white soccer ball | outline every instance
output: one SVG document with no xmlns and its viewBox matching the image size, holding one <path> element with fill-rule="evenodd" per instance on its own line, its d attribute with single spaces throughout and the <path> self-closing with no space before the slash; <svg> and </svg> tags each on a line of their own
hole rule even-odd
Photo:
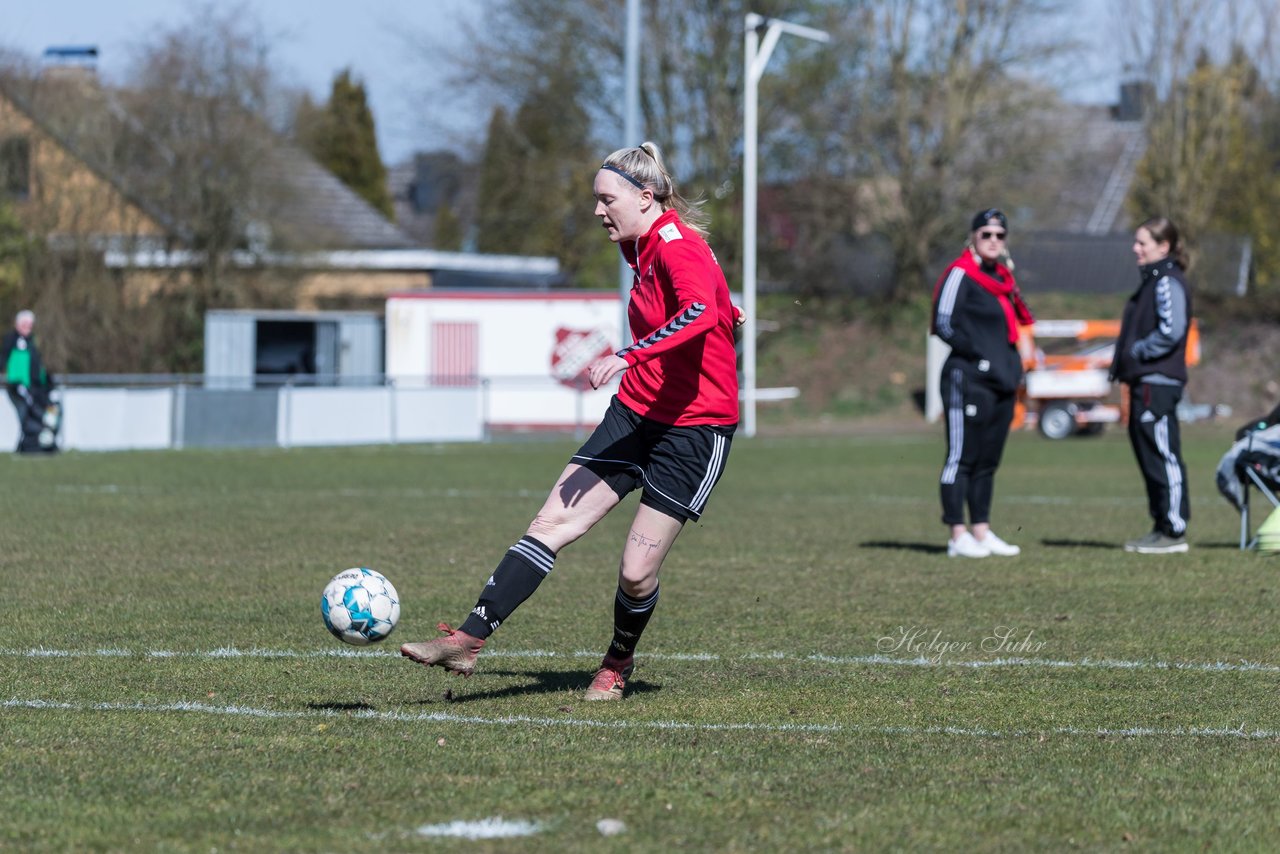
<svg viewBox="0 0 1280 854">
<path fill-rule="evenodd" d="M 398 593 L 389 580 L 379 572 L 367 568 L 359 567 L 345 570 L 334 577 L 323 590 L 321 601 L 321 613 L 326 628 L 341 641 L 355 645 L 365 645 L 383 640 L 392 632 L 399 618 L 400 606 Z"/>
</svg>

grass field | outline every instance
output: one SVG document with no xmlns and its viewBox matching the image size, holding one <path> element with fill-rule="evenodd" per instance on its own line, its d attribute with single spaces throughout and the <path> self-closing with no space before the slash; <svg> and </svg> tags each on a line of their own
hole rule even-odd
<svg viewBox="0 0 1280 854">
<path fill-rule="evenodd" d="M 7 589 L 0 626 L 0 850 L 485 851 L 1274 850 L 1280 842 L 1280 619 L 1280 560 L 1237 550 L 1238 517 L 1214 489 L 1212 469 L 1231 441 L 1226 428 L 1194 425 L 1185 432 L 1193 505 L 1190 554 L 1163 558 L 1125 554 L 1118 544 L 1149 529 L 1139 475 L 1122 432 L 1054 444 L 1029 433 L 1013 436 L 997 485 L 995 529 L 1025 549 L 1018 559 L 947 560 L 935 489 L 943 451 L 940 431 L 869 437 L 739 440 L 703 523 L 687 528 L 663 571 L 663 599 L 642 644 L 632 692 L 622 704 L 585 704 L 578 699 L 608 639 L 616 558 L 635 498 L 562 556 L 542 589 L 490 640 L 475 678 L 463 681 L 398 658 L 398 643 L 433 636 L 436 621 L 460 622 L 501 553 L 517 539 L 574 446 L 566 442 L 472 446 L 122 454 L 0 459 L 0 560 Z M 385 571 L 404 599 L 400 626 L 384 646 L 343 647 L 322 628 L 318 595 L 331 574 L 359 564 Z M 620 819 L 624 831 L 604 837 L 597 822 Z"/>
</svg>

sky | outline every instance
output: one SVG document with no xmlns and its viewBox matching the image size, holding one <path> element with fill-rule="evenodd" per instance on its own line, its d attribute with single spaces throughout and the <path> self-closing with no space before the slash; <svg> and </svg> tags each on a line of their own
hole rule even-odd
<svg viewBox="0 0 1280 854">
<path fill-rule="evenodd" d="M 478 139 L 487 124 L 488 112 L 450 98 L 447 83 L 449 70 L 429 47 L 434 39 L 446 43 L 460 34 L 461 23 L 482 13 L 484 0 L 367 0 L 364 11 L 353 12 L 353 0 L 234 0 L 260 21 L 271 45 L 271 61 L 283 83 L 310 91 L 318 103 L 327 99 L 334 76 L 348 66 L 364 84 L 375 121 L 382 157 L 391 166 L 407 161 L 415 151 L 458 147 L 463 141 Z M 95 46 L 99 49 L 98 72 L 109 81 L 119 81 L 127 70 L 133 51 L 158 25 L 169 28 L 189 23 L 200 4 L 186 0 L 0 0 L 0 46 L 38 59 L 48 46 Z M 1074 64 L 1068 97 L 1083 103 L 1113 103 L 1117 96 L 1118 74 L 1102 51 L 1094 61 Z M 1105 21 L 1100 9 L 1109 0 L 1070 0 L 1083 31 L 1095 31 Z"/>
<path fill-rule="evenodd" d="M 466 19 L 479 13 L 478 0 L 370 0 L 360 5 L 348 0 L 246 0 L 240 4 L 259 19 L 270 43 L 271 61 L 283 83 L 308 90 L 318 102 L 327 99 L 334 76 L 348 66 L 363 81 L 375 121 L 382 157 L 389 165 L 404 162 L 417 150 L 451 147 L 451 143 L 437 144 L 442 127 L 459 136 L 481 133 L 489 116 L 471 114 L 443 96 L 431 97 L 446 87 L 448 69 L 432 62 L 430 49 L 412 49 L 409 36 L 420 33 L 447 41 Z M 95 46 L 99 49 L 98 71 L 108 81 L 122 79 L 134 50 L 158 25 L 169 28 L 192 22 L 195 4 L 178 0 L 0 0 L 0 47 L 37 59 L 51 46 Z"/>
</svg>

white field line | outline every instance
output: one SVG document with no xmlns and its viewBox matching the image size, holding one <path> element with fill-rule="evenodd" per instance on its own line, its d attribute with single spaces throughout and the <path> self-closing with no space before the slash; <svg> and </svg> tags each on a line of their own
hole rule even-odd
<svg viewBox="0 0 1280 854">
<path fill-rule="evenodd" d="M 442 824 L 420 826 L 416 831 L 419 836 L 461 838 L 470 840 L 508 838 L 534 835 L 542 829 L 542 824 L 537 822 L 505 820 L 501 816 L 475 821 L 457 820 Z"/>
<path fill-rule="evenodd" d="M 434 488 L 409 487 L 320 489 L 277 487 L 256 490 L 266 494 L 294 494 L 318 497 L 331 497 L 361 499 L 382 497 L 404 498 L 541 498 L 546 490 L 523 488 L 514 489 Z M 106 484 L 57 484 L 52 491 L 61 494 L 102 495 L 157 495 L 198 494 L 198 492 L 176 488 L 167 489 L 149 486 Z"/>
<path fill-rule="evenodd" d="M 1008 504 L 1024 504 L 1058 506 L 1092 506 L 1127 507 L 1141 504 L 1145 500 L 1140 496 L 1093 496 L 1087 497 L 1052 495 L 1002 495 L 1000 500 Z M 856 495 L 833 493 L 816 493 L 799 496 L 814 499 L 837 500 L 852 503 L 862 502 L 872 504 L 905 505 L 934 504 L 938 500 L 936 495 L 877 494 L 871 493 Z M 1220 504 L 1221 500 L 1208 495 L 1192 497 L 1193 505 L 1204 506 Z M 796 498 L 796 494 L 789 494 L 792 499 Z"/>
<path fill-rule="evenodd" d="M 437 712 L 412 713 L 368 710 L 281 710 L 232 705 L 221 706 L 192 702 L 166 703 L 74 703 L 37 699 L 11 698 L 0 703 L 0 708 L 42 711 L 95 712 L 190 713 L 278 720 L 321 719 L 351 719 L 403 723 L 436 723 L 500 726 L 575 727 L 602 730 L 647 730 L 715 732 L 816 733 L 826 734 L 931 736 L 938 735 L 1001 739 L 1047 736 L 1194 738 L 1226 738 L 1252 740 L 1272 740 L 1280 738 L 1280 730 L 1213 727 L 1061 727 L 1017 729 L 999 729 L 946 726 L 893 726 L 785 723 L 695 723 L 678 721 L 598 720 L 538 717 L 519 715 L 488 717 Z"/>
<path fill-rule="evenodd" d="M 539 488 L 495 489 L 402 487 L 313 489 L 278 487 L 261 490 L 273 494 L 304 494 L 311 497 L 364 499 L 375 498 L 423 499 L 538 499 L 546 493 Z M 785 493 L 784 498 L 892 505 L 925 505 L 938 502 L 936 495 L 863 493 L 855 496 L 837 492 Z M 1002 501 L 1019 504 L 1062 506 L 1092 506 L 1127 507 L 1141 504 L 1140 496 L 1092 496 L 1032 495 L 1002 495 Z M 58 484 L 53 487 L 55 493 L 117 496 L 179 494 L 181 490 L 147 486 L 108 484 Z M 1198 495 L 1191 498 L 1194 506 L 1218 505 L 1220 500 L 1210 495 Z"/>
<path fill-rule="evenodd" d="M 698 652 L 643 653 L 642 658 L 660 661 L 768 661 L 878 667 L 930 667 L 972 669 L 1007 667 L 1038 669 L 1147 670 L 1213 672 L 1280 673 L 1280 665 L 1246 661 L 1228 662 L 1189 662 L 1092 658 L 1062 660 L 1020 657 L 995 657 L 987 659 L 955 659 L 944 656 L 906 658 L 883 655 L 834 656 L 819 654 L 800 655 L 780 652 L 754 653 L 732 656 Z M 115 648 L 72 650 L 37 647 L 25 649 L 0 649 L 0 657 L 41 658 L 60 658 L 137 657 L 157 659 L 193 658 L 200 659 L 305 659 L 398 657 L 395 648 L 338 647 L 331 649 L 301 651 L 257 648 L 241 649 L 229 647 L 200 651 L 148 650 L 143 651 Z M 597 659 L 601 652 L 582 650 L 567 653 L 544 650 L 492 650 L 484 652 L 484 658 L 536 658 Z"/>
</svg>

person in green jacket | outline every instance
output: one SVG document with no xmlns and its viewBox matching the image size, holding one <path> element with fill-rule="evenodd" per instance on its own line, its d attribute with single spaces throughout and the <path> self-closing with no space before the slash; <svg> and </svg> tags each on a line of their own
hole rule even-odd
<svg viewBox="0 0 1280 854">
<path fill-rule="evenodd" d="M 44 412 L 48 403 L 49 379 L 33 337 L 35 314 L 28 310 L 22 310 L 16 315 L 13 330 L 7 333 L 0 344 L 0 366 L 3 370 L 9 398 L 16 410 L 20 431 L 20 438 L 17 450 L 20 454 L 52 450 L 40 443 L 40 434 L 44 427 Z"/>
</svg>

